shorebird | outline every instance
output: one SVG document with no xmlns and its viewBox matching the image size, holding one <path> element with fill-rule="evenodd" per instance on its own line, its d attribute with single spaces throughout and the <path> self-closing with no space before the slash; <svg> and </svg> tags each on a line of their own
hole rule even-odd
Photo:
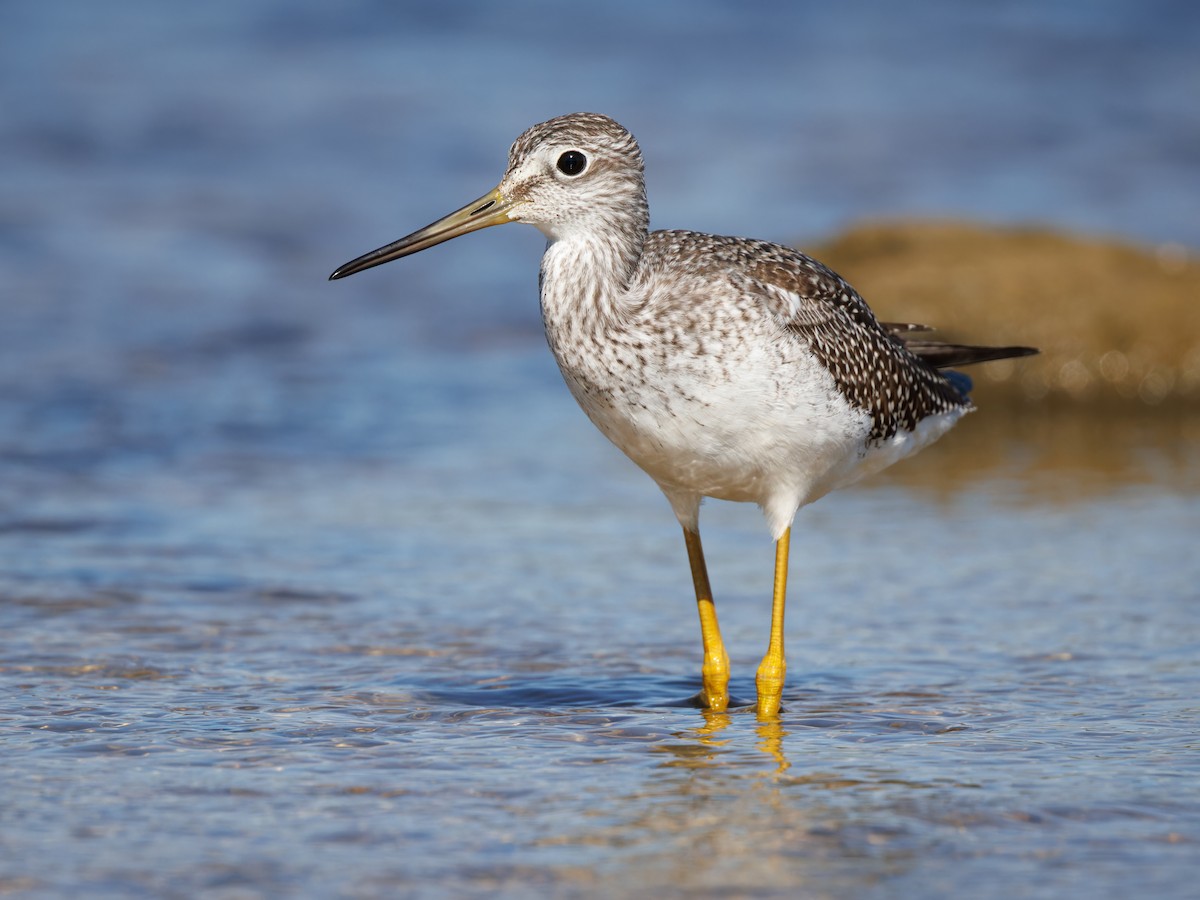
<svg viewBox="0 0 1200 900">
<path fill-rule="evenodd" d="M 699 614 L 703 649 L 699 703 L 719 713 L 729 706 L 729 661 L 720 633 L 699 532 L 699 508 L 703 497 L 758 503 L 776 546 L 769 648 L 756 672 L 757 714 L 764 720 L 778 715 L 785 676 L 784 617 L 791 522 L 800 508 L 931 444 L 972 408 L 969 378 L 942 368 L 1035 353 L 1033 348 L 965 346 L 913 339 L 925 326 L 881 323 L 856 291 L 832 270 L 802 253 L 775 243 L 676 230 L 650 232 L 642 153 L 632 134 L 608 116 L 576 112 L 532 126 L 511 145 L 506 173 L 494 190 L 432 224 L 343 265 L 329 279 L 339 279 L 483 228 L 510 222 L 531 223 L 548 238 L 540 268 L 540 301 L 546 336 L 568 388 L 598 429 L 660 486 L 683 530 Z"/>
</svg>

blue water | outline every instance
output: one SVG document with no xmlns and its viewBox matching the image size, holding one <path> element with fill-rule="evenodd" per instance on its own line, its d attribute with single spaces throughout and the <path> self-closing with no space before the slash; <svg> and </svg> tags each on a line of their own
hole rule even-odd
<svg viewBox="0 0 1200 900">
<path fill-rule="evenodd" d="M 430 221 L 494 185 L 510 142 L 528 123 L 577 108 L 607 111 L 632 128 L 645 146 L 654 223 L 787 239 L 821 237 L 864 216 L 948 215 L 1001 223 L 1034 222 L 1160 244 L 1200 247 L 1199 13 L 1187 3 L 921 3 L 582 5 L 6 2 L 0 16 L 0 708 L 0 892 L 27 897 L 489 896 L 1190 897 L 1200 872 L 1196 697 L 1200 692 L 1200 428 L 1192 415 L 1076 419 L 1031 408 L 1015 419 L 984 408 L 916 461 L 802 512 L 794 534 L 785 712 L 777 725 L 694 710 L 700 643 L 682 543 L 665 500 L 574 408 L 543 345 L 535 297 L 540 237 L 530 229 L 496 229 L 334 285 L 324 280 L 334 266 Z M 749 698 L 766 637 L 772 547 L 754 509 L 716 503 L 704 509 L 706 548 L 738 694 Z"/>
</svg>

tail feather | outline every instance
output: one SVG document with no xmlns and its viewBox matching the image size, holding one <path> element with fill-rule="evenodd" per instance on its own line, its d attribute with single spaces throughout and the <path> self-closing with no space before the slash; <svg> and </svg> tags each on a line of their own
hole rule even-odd
<svg viewBox="0 0 1200 900">
<path fill-rule="evenodd" d="M 939 369 L 973 364 L 983 362 L 1034 355 L 1040 351 L 1034 348 L 1019 346 L 996 347 L 948 344 L 928 341 L 906 342 L 907 349 L 932 366 Z"/>
<path fill-rule="evenodd" d="M 933 367 L 939 369 L 996 360 L 1034 355 L 1039 352 L 1036 348 L 1017 346 L 996 347 L 990 346 L 964 345 L 925 340 L 909 340 L 905 334 L 934 331 L 930 326 L 902 323 L 883 323 L 885 328 L 906 346 L 909 351 Z"/>
</svg>

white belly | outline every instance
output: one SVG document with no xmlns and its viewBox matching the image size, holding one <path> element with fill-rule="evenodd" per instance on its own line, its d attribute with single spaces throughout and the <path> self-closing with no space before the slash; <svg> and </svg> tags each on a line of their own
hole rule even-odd
<svg viewBox="0 0 1200 900">
<path fill-rule="evenodd" d="M 788 366 L 788 384 L 744 366 L 730 377 L 717 366 L 695 362 L 681 371 L 639 370 L 618 366 L 603 373 L 563 366 L 565 380 L 583 409 L 606 436 L 667 491 L 684 491 L 713 498 L 764 504 L 780 490 L 796 495 L 799 504 L 816 498 L 839 484 L 847 469 L 857 465 L 870 427 L 869 417 L 840 398 L 828 373 L 814 364 Z"/>
</svg>

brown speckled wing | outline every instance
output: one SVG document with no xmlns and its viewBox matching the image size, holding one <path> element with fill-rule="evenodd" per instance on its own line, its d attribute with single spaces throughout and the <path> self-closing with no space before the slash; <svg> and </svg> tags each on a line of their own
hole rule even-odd
<svg viewBox="0 0 1200 900">
<path fill-rule="evenodd" d="M 745 246 L 740 276 L 772 309 L 787 332 L 802 342 L 831 374 L 839 390 L 851 405 L 870 414 L 872 426 L 868 441 L 876 444 L 901 432 L 910 432 L 926 417 L 956 409 L 969 409 L 970 401 L 945 377 L 907 348 L 903 340 L 878 321 L 861 296 L 840 276 L 810 257 L 781 246 L 758 242 Z"/>
</svg>

